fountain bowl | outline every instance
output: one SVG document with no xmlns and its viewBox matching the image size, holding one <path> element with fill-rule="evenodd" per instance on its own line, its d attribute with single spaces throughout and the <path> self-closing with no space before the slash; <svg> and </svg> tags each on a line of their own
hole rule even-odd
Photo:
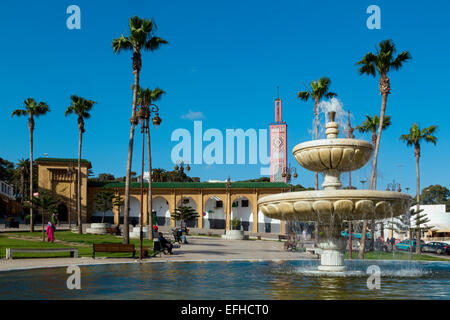
<svg viewBox="0 0 450 320">
<path fill-rule="evenodd" d="M 397 216 L 407 212 L 410 206 L 412 199 L 409 195 L 403 193 L 392 191 L 364 190 L 342 190 L 322 190 L 291 192 L 271 195 L 262 197 L 258 201 L 261 211 L 268 217 L 275 219 L 286 220 L 290 221 L 294 220 L 303 221 L 326 221 L 331 219 L 339 221 L 348 220 L 379 219 L 385 219 L 386 217 Z"/>
<path fill-rule="evenodd" d="M 373 151 L 373 146 L 368 142 L 364 140 L 337 138 L 332 139 L 322 139 L 304 142 L 297 145 L 293 148 L 293 153 L 298 163 L 303 167 L 311 171 L 318 172 L 323 172 L 333 170 L 344 172 L 356 170 L 364 166 L 369 161 Z"/>
</svg>

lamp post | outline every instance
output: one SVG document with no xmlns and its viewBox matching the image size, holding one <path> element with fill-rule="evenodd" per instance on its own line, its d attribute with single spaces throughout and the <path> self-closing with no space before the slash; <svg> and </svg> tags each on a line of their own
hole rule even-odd
<svg viewBox="0 0 450 320">
<path fill-rule="evenodd" d="M 149 133 L 149 120 L 153 111 L 155 115 L 152 120 L 152 121 L 155 126 L 159 126 L 162 121 L 158 114 L 159 108 L 153 104 L 143 103 L 137 114 L 138 119 L 141 125 L 141 132 L 143 136 L 142 146 L 141 179 L 141 190 L 140 194 L 141 198 L 140 205 L 140 247 L 139 260 L 142 260 L 143 256 L 143 213 L 144 191 L 143 185 L 144 183 L 144 164 L 145 142 L 145 135 Z M 151 166 L 149 172 L 149 180 L 148 191 L 151 198 Z M 152 226 L 152 219 L 149 224 L 150 228 L 149 233 L 153 233 Z M 149 165 L 151 162 L 151 155 L 149 150 Z M 150 106 L 154 106 L 151 109 Z"/>
<path fill-rule="evenodd" d="M 231 199 L 230 192 L 229 192 L 231 185 L 231 180 L 229 176 L 228 179 L 226 181 L 226 185 L 227 203 L 227 207 L 226 207 L 230 214 L 226 216 L 229 217 L 229 225 L 231 231 L 231 216 L 232 210 L 230 201 Z"/>
<path fill-rule="evenodd" d="M 394 178 L 393 183 L 388 183 L 387 186 L 386 191 L 394 191 L 401 192 L 401 187 L 400 183 L 396 183 Z"/>
<path fill-rule="evenodd" d="M 292 178 L 296 179 L 298 176 L 297 171 L 296 173 L 296 168 L 291 166 L 289 163 L 288 166 L 284 168 L 284 169 L 281 175 L 284 178 L 286 178 L 286 183 L 291 184 L 291 180 Z M 291 221 L 287 221 L 289 233 L 293 231 L 292 224 L 293 222 Z M 291 185 L 290 190 L 292 193 L 292 187 Z"/>
<path fill-rule="evenodd" d="M 180 171 L 181 173 L 180 192 L 181 192 L 180 197 L 181 197 L 180 202 L 180 227 L 182 230 L 183 226 L 182 227 L 183 220 L 183 206 L 184 208 L 183 201 L 183 195 L 182 186 L 184 178 L 182 174 L 184 171 L 185 168 L 188 173 L 190 170 L 190 166 L 183 161 L 177 161 L 175 166 L 174 169 L 176 171 Z M 179 166 L 178 164 L 179 162 Z"/>
<path fill-rule="evenodd" d="M 71 229 L 71 215 L 72 197 L 71 198 L 72 193 L 71 189 L 72 183 L 72 178 L 74 173 L 76 172 L 73 166 L 73 164 L 71 161 L 69 166 L 68 173 L 70 177 L 69 186 L 69 200 L 68 211 L 69 229 Z"/>
<path fill-rule="evenodd" d="M 346 134 L 346 137 L 350 139 L 354 139 L 355 137 L 353 133 L 354 130 L 351 125 L 350 120 L 350 110 L 348 110 L 348 113 L 347 126 L 345 130 Z M 352 223 L 350 219 L 348 222 L 349 243 L 349 259 L 352 260 Z M 349 189 L 351 189 L 351 171 L 349 171 Z"/>
<path fill-rule="evenodd" d="M 291 182 L 292 176 L 295 180 L 298 176 L 298 175 L 296 171 L 296 168 L 290 166 L 292 165 L 288 164 L 288 166 L 284 168 L 284 169 L 281 175 L 284 178 L 286 178 L 286 181 L 289 185 Z"/>
</svg>

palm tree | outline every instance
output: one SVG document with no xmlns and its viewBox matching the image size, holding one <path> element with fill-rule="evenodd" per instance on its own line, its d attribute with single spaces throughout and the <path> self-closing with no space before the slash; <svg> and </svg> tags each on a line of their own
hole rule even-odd
<svg viewBox="0 0 450 320">
<path fill-rule="evenodd" d="M 129 229 L 128 220 L 130 204 L 130 193 L 131 171 L 133 147 L 134 135 L 134 130 L 137 123 L 136 111 L 137 103 L 137 93 L 139 86 L 139 77 L 142 64 L 141 55 L 141 50 L 152 51 L 152 52 L 156 50 L 163 44 L 169 43 L 165 40 L 156 36 L 155 33 L 157 28 L 152 19 L 142 19 L 136 16 L 129 19 L 130 36 L 126 37 L 122 34 L 120 38 L 113 39 L 112 44 L 113 50 L 115 53 L 119 53 L 123 50 L 128 50 L 133 51 L 132 66 L 135 79 L 133 91 L 132 112 L 130 134 L 128 151 L 127 168 L 125 187 L 125 191 L 123 241 L 124 245 L 129 243 Z"/>
<path fill-rule="evenodd" d="M 379 118 L 376 114 L 372 117 L 366 114 L 366 120 L 362 122 L 361 126 L 356 126 L 355 129 L 362 133 L 370 132 L 372 135 L 372 143 L 375 147 L 376 143 L 377 137 L 376 131 L 379 126 Z M 362 237 L 359 256 L 362 259 L 365 249 L 365 245 L 367 225 L 367 220 L 364 220 L 363 225 Z M 372 220 L 371 225 L 371 242 L 370 240 L 371 248 L 369 249 L 373 250 L 374 246 L 375 224 L 375 220 Z M 391 125 L 390 116 L 385 116 L 383 123 L 383 130 Z"/>
<path fill-rule="evenodd" d="M 416 159 L 416 168 L 417 200 L 417 207 L 416 211 L 420 213 L 420 183 L 419 164 L 420 152 L 421 154 L 420 144 L 422 141 L 434 143 L 432 144 L 436 145 L 437 137 L 432 134 L 437 130 L 437 126 L 433 125 L 421 130 L 418 124 L 415 123 L 411 126 L 409 134 L 404 134 L 400 136 L 400 140 L 404 142 L 409 146 L 414 146 L 414 150 Z M 421 234 L 420 229 L 420 225 L 416 225 L 416 253 L 419 254 L 421 253 L 420 246 L 420 238 Z"/>
<path fill-rule="evenodd" d="M 370 182 L 370 189 L 376 189 L 376 175 L 377 161 L 381 137 L 382 127 L 384 123 L 388 95 L 390 94 L 390 81 L 387 75 L 392 69 L 399 70 L 405 62 L 411 58 L 410 52 L 406 51 L 402 52 L 394 58 L 394 55 L 396 51 L 395 44 L 390 40 L 384 40 L 379 43 L 379 48 L 376 46 L 376 53 L 369 52 L 356 64 L 360 66 L 358 70 L 361 75 L 366 74 L 375 77 L 377 73 L 380 75 L 379 84 L 379 89 L 382 96 L 381 112 L 380 113 L 378 129 L 372 166 Z"/>
<path fill-rule="evenodd" d="M 13 111 L 12 116 L 16 115 L 19 117 L 28 115 L 28 125 L 30 133 L 30 164 L 29 162 L 30 170 L 29 168 L 30 176 L 30 181 L 29 196 L 31 201 L 33 194 L 33 146 L 33 135 L 35 123 L 34 118 L 45 114 L 50 111 L 49 107 L 45 102 L 41 102 L 37 103 L 33 98 L 28 98 L 24 103 L 23 109 L 17 109 Z M 33 210 L 34 209 L 30 208 L 30 231 L 34 232 Z"/>
<path fill-rule="evenodd" d="M 102 212 L 102 218 L 101 223 L 104 223 L 104 219 L 105 215 L 106 212 L 112 209 L 114 196 L 114 192 L 110 191 L 99 191 L 98 193 L 97 191 L 94 201 L 94 208 L 99 211 Z"/>
<path fill-rule="evenodd" d="M 82 136 L 85 131 L 84 125 L 85 127 L 84 119 L 90 118 L 89 112 L 93 106 L 96 102 L 89 100 L 83 98 L 75 95 L 71 95 L 72 104 L 65 110 L 65 117 L 72 113 L 78 115 L 79 142 L 78 153 L 78 164 L 77 187 L 77 205 L 78 227 L 78 233 L 82 235 L 81 204 L 81 162 L 82 140 Z"/>
<path fill-rule="evenodd" d="M 156 101 L 160 100 L 162 96 L 165 92 L 159 88 L 152 89 L 146 88 L 145 89 L 139 88 L 138 91 L 138 100 L 137 104 L 141 106 L 149 109 L 151 104 Z M 152 170 L 151 153 L 150 132 L 150 128 L 147 131 L 147 144 L 149 164 L 149 171 L 148 194 L 148 203 L 147 207 L 150 218 L 149 224 L 150 226 L 150 230 L 153 230 L 152 207 Z M 153 232 L 149 232 L 149 239 L 153 241 Z"/>
<path fill-rule="evenodd" d="M 329 87 L 331 84 L 331 80 L 327 77 L 322 77 L 318 80 L 313 80 L 310 82 L 311 90 L 306 87 L 307 91 L 299 91 L 297 94 L 297 98 L 305 102 L 309 100 L 309 98 L 314 99 L 314 113 L 315 117 L 314 130 L 314 136 L 316 140 L 318 139 L 319 117 L 319 112 L 318 107 L 321 99 L 325 97 L 329 99 L 337 96 L 337 94 L 329 91 Z M 315 246 L 318 242 L 319 233 L 318 224 L 316 221 L 315 226 Z M 315 189 L 318 190 L 318 172 L 315 172 Z"/>
<path fill-rule="evenodd" d="M 167 170 L 165 170 L 161 168 L 154 168 L 156 169 L 152 169 L 151 175 L 152 177 L 152 181 L 155 182 L 164 182 L 164 175 L 166 171 Z"/>
</svg>

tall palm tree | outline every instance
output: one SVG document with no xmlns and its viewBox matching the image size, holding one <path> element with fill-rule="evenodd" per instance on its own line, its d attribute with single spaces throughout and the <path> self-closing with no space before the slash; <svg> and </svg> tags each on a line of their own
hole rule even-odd
<svg viewBox="0 0 450 320">
<path fill-rule="evenodd" d="M 337 96 L 337 94 L 329 91 L 329 87 L 331 84 L 331 80 L 327 77 L 322 77 L 317 80 L 313 80 L 310 82 L 311 90 L 306 87 L 307 91 L 299 91 L 297 94 L 297 98 L 302 100 L 306 102 L 310 98 L 314 100 L 314 113 L 315 117 L 314 130 L 314 136 L 316 140 L 318 139 L 319 117 L 319 112 L 318 107 L 321 99 L 325 97 L 329 99 Z M 316 221 L 315 226 L 315 246 L 318 242 L 319 233 L 318 224 Z M 315 189 L 318 190 L 318 172 L 315 172 Z"/>
<path fill-rule="evenodd" d="M 411 55 L 408 51 L 404 51 L 395 57 L 394 56 L 396 50 L 395 45 L 392 40 L 384 40 L 379 43 L 379 47 L 376 47 L 376 53 L 369 52 L 356 64 L 360 66 L 358 70 L 361 75 L 366 74 L 375 77 L 378 72 L 380 77 L 379 82 L 379 89 L 382 96 L 382 101 L 377 136 L 370 180 L 370 189 L 376 189 L 376 175 L 377 161 L 381 137 L 382 127 L 384 123 L 388 95 L 390 94 L 390 81 L 387 75 L 392 70 L 399 70 L 407 60 L 411 59 Z"/>
<path fill-rule="evenodd" d="M 28 98 L 24 103 L 23 109 L 17 109 L 13 111 L 12 116 L 28 116 L 28 124 L 30 135 L 30 159 L 29 164 L 30 168 L 29 170 L 30 174 L 30 178 L 29 199 L 31 200 L 33 196 L 33 141 L 33 136 L 35 123 L 34 118 L 45 114 L 50 111 L 49 107 L 45 102 L 41 102 L 37 103 L 33 98 Z M 34 208 L 30 208 L 30 231 L 34 233 L 33 209 Z"/>
<path fill-rule="evenodd" d="M 72 104 L 65 110 L 65 116 L 68 116 L 70 114 L 74 114 L 78 116 L 79 141 L 78 154 L 78 162 L 77 185 L 77 205 L 78 227 L 78 233 L 82 235 L 81 204 L 81 163 L 82 141 L 82 136 L 85 131 L 85 126 L 84 119 L 90 118 L 89 112 L 93 106 L 96 102 L 89 100 L 83 98 L 75 95 L 71 95 Z"/>
<path fill-rule="evenodd" d="M 156 50 L 163 44 L 167 44 L 167 41 L 155 35 L 157 27 L 152 19 L 142 19 L 136 16 L 129 19 L 130 36 L 126 37 L 122 34 L 120 38 L 113 39 L 112 44 L 113 50 L 115 53 L 119 53 L 124 50 L 129 50 L 133 52 L 132 65 L 135 79 L 133 91 L 132 112 L 130 134 L 128 152 L 126 178 L 125 183 L 124 216 L 123 243 L 128 244 L 129 242 L 129 229 L 128 220 L 130 204 L 130 193 L 131 171 L 134 136 L 134 130 L 137 123 L 136 113 L 137 99 L 137 93 L 139 86 L 139 77 L 142 64 L 141 55 L 141 50 L 152 51 L 152 52 Z"/>
<path fill-rule="evenodd" d="M 376 114 L 372 117 L 366 114 L 366 120 L 364 120 L 360 126 L 356 126 L 355 129 L 362 133 L 370 132 L 372 136 L 372 143 L 375 147 L 376 144 L 377 136 L 376 132 L 379 126 L 379 118 Z M 365 245 L 367 225 L 368 224 L 367 220 L 363 220 L 363 227 L 361 244 L 358 257 L 362 259 L 364 254 L 365 249 Z M 374 218 L 371 223 L 371 233 L 370 246 L 370 250 L 374 249 L 375 222 Z M 383 126 L 382 130 L 384 130 L 391 125 L 390 116 L 385 116 Z"/>
<path fill-rule="evenodd" d="M 416 181 L 417 189 L 416 193 L 417 201 L 417 212 L 420 212 L 420 183 L 419 164 L 419 160 L 421 152 L 420 143 L 423 141 L 432 143 L 436 146 L 437 137 L 433 135 L 438 127 L 434 125 L 421 130 L 418 124 L 415 123 L 411 126 L 409 134 L 404 134 L 400 136 L 400 140 L 404 142 L 409 146 L 414 146 L 414 150 L 416 159 Z M 420 246 L 420 225 L 416 225 L 416 253 L 419 254 L 421 253 Z"/>
<path fill-rule="evenodd" d="M 149 108 L 151 104 L 161 99 L 162 95 L 166 93 L 162 89 L 158 88 L 153 89 L 145 88 L 146 89 L 138 88 L 138 100 L 137 104 L 144 107 Z M 150 131 L 150 127 L 147 131 L 147 143 L 149 167 L 148 197 L 148 201 L 147 210 L 149 214 L 150 219 L 149 224 L 151 230 L 153 230 L 152 207 L 152 169 L 151 154 Z M 149 233 L 149 239 L 153 241 L 153 232 L 151 231 Z"/>
</svg>

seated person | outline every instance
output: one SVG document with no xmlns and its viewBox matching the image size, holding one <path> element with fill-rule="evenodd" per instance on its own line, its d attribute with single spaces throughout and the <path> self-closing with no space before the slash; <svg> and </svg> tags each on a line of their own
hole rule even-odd
<svg viewBox="0 0 450 320">
<path fill-rule="evenodd" d="M 160 232 L 159 235 L 158 239 L 162 248 L 166 247 L 168 250 L 169 254 L 172 254 L 172 250 L 173 246 L 168 240 L 163 237 L 163 233 Z"/>
<path fill-rule="evenodd" d="M 183 229 L 180 227 L 178 230 L 181 240 L 183 240 L 183 243 L 187 244 L 187 242 L 188 244 L 187 239 L 185 235 L 183 235 Z"/>
</svg>

